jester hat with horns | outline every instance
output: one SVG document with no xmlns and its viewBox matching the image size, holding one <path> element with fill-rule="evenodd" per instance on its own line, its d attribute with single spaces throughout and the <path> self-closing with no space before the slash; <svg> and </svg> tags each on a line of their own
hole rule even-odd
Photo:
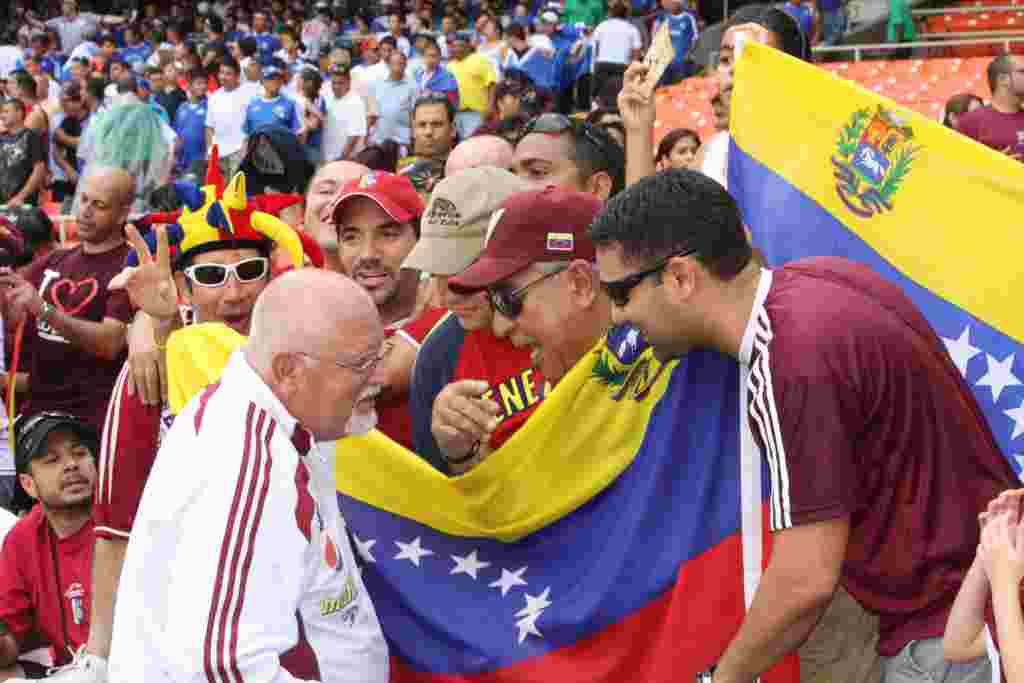
<svg viewBox="0 0 1024 683">
<path fill-rule="evenodd" d="M 194 183 L 179 181 L 174 184 L 176 194 L 185 206 L 179 211 L 150 214 L 140 221 L 143 225 L 168 224 L 167 236 L 169 245 L 176 248 L 175 270 L 183 269 L 195 255 L 225 249 L 255 248 L 268 256 L 276 244 L 286 250 L 293 267 L 302 268 L 306 254 L 317 267 L 323 266 L 322 252 L 315 241 L 285 223 L 276 216 L 279 212 L 302 201 L 302 196 L 293 194 L 269 194 L 247 197 L 244 173 L 237 173 L 226 186 L 220 169 L 218 149 L 213 146 L 208 164 L 206 185 L 201 188 Z M 156 251 L 156 234 L 151 229 L 143 236 L 152 252 Z M 129 265 L 138 265 L 132 253 Z"/>
</svg>

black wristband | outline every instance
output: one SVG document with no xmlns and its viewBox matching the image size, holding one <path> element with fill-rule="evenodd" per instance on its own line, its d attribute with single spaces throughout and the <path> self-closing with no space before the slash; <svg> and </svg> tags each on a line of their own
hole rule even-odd
<svg viewBox="0 0 1024 683">
<path fill-rule="evenodd" d="M 481 441 L 477 440 L 465 455 L 458 458 L 454 458 L 445 456 L 448 464 L 459 465 L 467 463 L 478 455 L 481 447 Z"/>
</svg>

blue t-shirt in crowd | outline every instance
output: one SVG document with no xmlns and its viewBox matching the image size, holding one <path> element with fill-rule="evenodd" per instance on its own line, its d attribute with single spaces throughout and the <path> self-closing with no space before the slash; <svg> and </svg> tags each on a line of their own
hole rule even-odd
<svg viewBox="0 0 1024 683">
<path fill-rule="evenodd" d="M 246 135 L 250 135 L 256 130 L 264 126 L 271 126 L 282 127 L 293 132 L 298 132 L 300 128 L 300 123 L 296 106 L 292 100 L 282 95 L 269 100 L 262 96 L 253 98 L 247 107 L 245 119 L 243 125 L 243 131 Z"/>
<path fill-rule="evenodd" d="M 654 28 L 655 34 L 660 27 L 662 22 L 667 20 L 675 55 L 673 64 L 682 65 L 691 47 L 698 35 L 699 31 L 696 19 L 693 14 L 688 11 L 684 11 L 677 15 L 664 13 L 656 22 Z"/>
<path fill-rule="evenodd" d="M 783 6 L 783 10 L 797 21 L 805 37 L 810 39 L 813 28 L 813 20 L 814 16 L 812 7 L 801 2 L 786 2 Z"/>
<path fill-rule="evenodd" d="M 197 103 L 185 102 L 178 107 L 174 124 L 174 128 L 182 143 L 178 163 L 178 169 L 184 171 L 190 169 L 194 162 L 206 158 L 206 141 L 205 136 L 207 108 L 207 100 L 204 98 Z"/>
<path fill-rule="evenodd" d="M 264 63 L 272 59 L 275 53 L 283 48 L 279 39 L 274 34 L 267 32 L 262 33 L 254 33 L 250 36 L 256 40 L 258 53 L 261 63 Z"/>
<path fill-rule="evenodd" d="M 139 43 L 139 44 L 122 48 L 119 52 L 121 58 L 134 70 L 137 64 L 145 64 L 152 54 L 152 47 L 146 43 Z"/>
</svg>

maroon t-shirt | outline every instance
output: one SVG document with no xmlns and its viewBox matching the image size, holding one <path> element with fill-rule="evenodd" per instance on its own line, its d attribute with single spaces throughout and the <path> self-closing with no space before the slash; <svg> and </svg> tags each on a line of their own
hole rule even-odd
<svg viewBox="0 0 1024 683">
<path fill-rule="evenodd" d="M 769 465 L 771 488 L 771 524 L 775 530 L 849 515 L 851 529 L 842 581 L 851 594 L 880 619 L 879 653 L 893 656 L 910 640 L 942 635 L 950 608 L 979 542 L 977 515 L 998 493 L 1015 486 L 1016 476 L 1000 451 L 976 401 L 936 334 L 901 290 L 865 267 L 837 257 L 800 260 L 761 276 L 771 280 L 765 299 L 756 301 L 741 356 L 750 367 L 748 406 L 751 430 Z"/>
<path fill-rule="evenodd" d="M 72 345 L 50 326 L 31 319 L 26 326 L 24 345 L 30 347 L 31 359 L 27 369 L 30 374 L 29 398 L 20 412 L 27 414 L 48 410 L 68 412 L 102 429 L 105 414 L 116 378 L 127 356 L 127 349 L 114 360 L 105 360 Z M 80 246 L 67 250 L 60 250 L 33 264 L 26 275 L 27 279 L 38 287 L 43 299 L 69 315 L 94 322 L 112 318 L 126 323 L 130 322 L 132 311 L 128 297 L 123 291 L 111 292 L 107 288 L 110 280 L 123 269 L 129 247 L 122 246 L 100 254 L 86 254 Z"/>
<path fill-rule="evenodd" d="M 1009 149 L 1010 153 L 1019 154 L 1024 154 L 1024 111 L 1012 114 L 1000 112 L 989 106 L 983 106 L 962 115 L 958 120 L 958 130 L 973 139 L 1001 152 Z"/>
<path fill-rule="evenodd" d="M 88 521 L 79 531 L 64 539 L 58 539 L 43 513 L 40 505 L 36 505 L 27 515 L 18 521 L 5 538 L 0 553 L 0 619 L 10 628 L 11 634 L 22 647 L 27 636 L 39 633 L 50 645 L 55 664 L 60 667 L 70 662 L 72 653 L 87 642 L 91 610 L 91 567 L 95 539 L 92 520 Z"/>
</svg>

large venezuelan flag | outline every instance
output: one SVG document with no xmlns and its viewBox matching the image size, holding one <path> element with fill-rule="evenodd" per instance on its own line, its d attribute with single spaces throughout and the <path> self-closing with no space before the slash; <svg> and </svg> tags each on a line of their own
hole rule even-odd
<svg viewBox="0 0 1024 683">
<path fill-rule="evenodd" d="M 1002 449 L 1019 474 L 1024 464 L 1024 313 L 1020 302 L 1024 284 L 1024 230 L 1020 227 L 1024 205 L 1024 165 L 858 86 L 765 46 L 748 43 L 737 63 L 730 124 L 729 189 L 739 204 L 755 242 L 772 266 L 806 256 L 839 255 L 865 263 L 901 286 L 930 321 L 975 394 Z"/>
<path fill-rule="evenodd" d="M 766 482 L 760 461 L 741 458 L 739 368 L 732 359 L 713 353 L 694 353 L 684 361 L 663 366 L 636 342 L 636 332 L 614 331 L 560 382 L 528 422 L 500 449 L 466 475 L 449 479 L 378 433 L 339 441 L 336 447 L 339 501 L 363 566 L 363 579 L 372 597 L 392 652 L 393 681 L 581 682 L 689 681 L 719 658 L 741 622 L 768 546 L 763 485 L 751 496 L 744 516 L 742 484 L 754 473 L 742 463 L 757 463 L 756 476 Z M 797 662 L 791 657 L 763 677 L 769 682 L 796 683 Z"/>
</svg>

